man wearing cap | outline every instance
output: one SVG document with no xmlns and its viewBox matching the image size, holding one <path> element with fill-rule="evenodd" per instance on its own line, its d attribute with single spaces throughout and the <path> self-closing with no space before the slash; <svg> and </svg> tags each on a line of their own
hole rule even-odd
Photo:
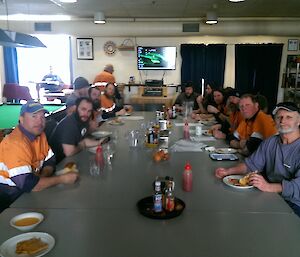
<svg viewBox="0 0 300 257">
<path fill-rule="evenodd" d="M 77 77 L 74 82 L 73 84 L 74 92 L 67 98 L 66 105 L 67 109 L 67 113 L 70 114 L 74 112 L 76 108 L 75 105 L 76 100 L 81 97 L 88 97 L 88 90 L 90 86 L 88 80 L 83 77 Z"/>
<path fill-rule="evenodd" d="M 300 122 L 300 111 L 294 103 L 290 102 L 284 102 L 277 105 L 273 112 L 279 134 L 271 137 L 262 142 L 257 150 L 249 157 L 245 159 L 245 162 L 230 168 L 217 168 L 215 174 L 218 178 L 222 178 L 228 175 L 235 174 L 244 174 L 251 172 L 258 171 L 258 173 L 251 173 L 250 178 L 250 184 L 264 192 L 273 192 L 280 193 L 281 195 L 293 209 L 298 216 L 300 216 L 300 132 L 299 128 Z"/>
<path fill-rule="evenodd" d="M 239 107 L 244 119 L 240 123 L 238 127 L 234 132 L 232 137 L 229 138 L 230 146 L 237 149 L 242 155 L 248 156 L 256 150 L 261 142 L 271 136 L 277 133 L 276 127 L 274 121 L 271 116 L 266 114 L 259 109 L 259 105 L 255 96 L 250 94 L 244 94 L 240 99 Z"/>
<path fill-rule="evenodd" d="M 76 110 L 72 114 L 67 116 L 62 120 L 58 124 L 52 134 L 49 142 L 55 154 L 57 163 L 61 161 L 64 157 L 73 155 L 79 152 L 87 147 L 92 147 L 96 146 L 101 143 L 102 143 L 103 139 L 101 141 L 86 137 L 90 129 L 90 121 L 93 111 L 93 104 L 91 99 L 86 97 L 81 97 L 76 100 Z"/>
<path fill-rule="evenodd" d="M 48 144 L 44 131 L 45 125 L 45 109 L 39 102 L 30 101 L 21 107 L 19 121 L 19 125 L 1 142 L 0 147 L 0 208 L 6 208 L 18 197 L 24 192 L 39 191 L 44 189 L 61 183 L 66 184 L 70 184 L 75 182 L 78 176 L 77 174 L 68 174 L 54 177 L 50 177 L 55 169 L 55 157 L 51 149 Z"/>
</svg>

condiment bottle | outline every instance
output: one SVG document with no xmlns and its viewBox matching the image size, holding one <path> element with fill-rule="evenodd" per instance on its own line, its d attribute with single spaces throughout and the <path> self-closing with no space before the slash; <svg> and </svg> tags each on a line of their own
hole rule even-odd
<svg viewBox="0 0 300 257">
<path fill-rule="evenodd" d="M 146 137 L 148 137 L 147 141 L 149 144 L 153 144 L 155 139 L 155 137 L 154 139 L 155 135 L 154 132 L 152 128 L 149 128 L 148 132 L 148 136 Z"/>
<path fill-rule="evenodd" d="M 172 109 L 172 118 L 176 118 L 176 109 L 175 104 Z"/>
<path fill-rule="evenodd" d="M 166 211 L 171 212 L 174 210 L 175 206 L 175 199 L 172 188 L 172 183 L 169 182 L 168 184 L 167 191 L 165 197 L 165 207 Z"/>
<path fill-rule="evenodd" d="M 192 173 L 192 168 L 189 162 L 187 162 L 184 169 L 183 176 L 183 183 L 182 181 L 183 189 L 184 191 L 188 192 L 192 191 L 192 180 L 193 182 Z"/>
<path fill-rule="evenodd" d="M 188 139 L 186 140 L 190 139 L 189 125 L 187 120 L 185 121 L 184 130 L 184 139 Z"/>
<path fill-rule="evenodd" d="M 171 118 L 173 118 L 173 113 L 172 108 L 168 108 L 167 112 L 168 110 L 168 116 L 169 120 Z"/>
<path fill-rule="evenodd" d="M 162 212 L 163 208 L 162 196 L 161 187 L 161 182 L 159 181 L 155 181 L 155 193 L 153 197 L 153 211 L 157 213 Z"/>
<path fill-rule="evenodd" d="M 98 145 L 96 151 L 95 159 L 97 166 L 101 169 L 103 169 L 105 163 L 104 161 L 103 150 L 101 145 Z"/>
</svg>

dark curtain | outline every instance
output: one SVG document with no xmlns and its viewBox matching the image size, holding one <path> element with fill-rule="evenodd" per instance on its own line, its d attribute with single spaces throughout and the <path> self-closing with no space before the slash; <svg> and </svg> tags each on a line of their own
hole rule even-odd
<svg viewBox="0 0 300 257">
<path fill-rule="evenodd" d="M 19 83 L 18 68 L 17 51 L 16 48 L 10 47 L 3 47 L 4 58 L 5 72 L 6 83 L 14 83 L 18 84 Z"/>
<path fill-rule="evenodd" d="M 195 91 L 201 93 L 201 81 L 203 77 L 206 83 L 211 83 L 214 87 L 223 87 L 224 79 L 224 75 L 226 52 L 226 45 L 222 44 L 205 45 L 203 44 L 181 44 L 181 51 L 182 62 L 181 71 L 181 83 L 183 84 L 191 80 L 195 86 Z"/>
<path fill-rule="evenodd" d="M 282 50 L 283 44 L 239 44 L 235 46 L 235 87 L 242 93 L 249 93 L 256 94 L 258 93 L 267 97 L 269 106 L 269 111 L 270 113 L 276 104 L 277 98 L 278 88 Z"/>
</svg>

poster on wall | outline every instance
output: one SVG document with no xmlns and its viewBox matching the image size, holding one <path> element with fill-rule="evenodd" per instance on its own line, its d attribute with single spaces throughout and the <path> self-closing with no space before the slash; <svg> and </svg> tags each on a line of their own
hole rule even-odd
<svg viewBox="0 0 300 257">
<path fill-rule="evenodd" d="M 78 38 L 76 39 L 77 47 L 77 59 L 82 60 L 92 60 L 94 59 L 93 46 L 93 39 L 91 38 Z"/>
<path fill-rule="evenodd" d="M 288 42 L 288 51 L 298 51 L 299 41 L 298 39 L 289 39 Z"/>
</svg>

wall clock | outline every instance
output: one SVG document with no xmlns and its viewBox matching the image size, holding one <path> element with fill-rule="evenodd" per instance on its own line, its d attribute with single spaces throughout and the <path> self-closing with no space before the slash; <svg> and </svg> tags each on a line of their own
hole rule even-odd
<svg viewBox="0 0 300 257">
<path fill-rule="evenodd" d="M 107 55 L 111 56 L 115 54 L 116 52 L 117 47 L 115 43 L 112 41 L 107 41 L 104 45 L 104 51 Z"/>
</svg>

